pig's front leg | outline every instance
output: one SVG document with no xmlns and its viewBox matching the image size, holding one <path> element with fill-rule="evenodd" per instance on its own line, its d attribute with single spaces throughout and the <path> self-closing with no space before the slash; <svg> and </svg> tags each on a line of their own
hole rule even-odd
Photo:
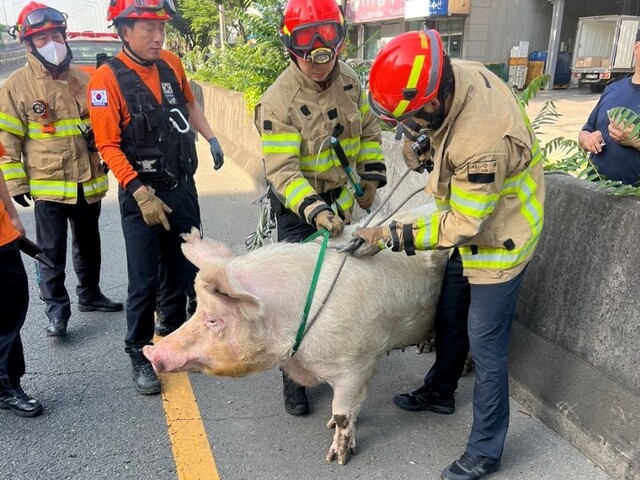
<svg viewBox="0 0 640 480">
<path fill-rule="evenodd" d="M 333 461 L 337 459 L 338 464 L 344 465 L 349 461 L 350 455 L 356 453 L 356 432 L 355 423 L 363 401 L 367 393 L 369 378 L 373 372 L 373 365 L 371 371 L 363 375 L 340 379 L 339 383 L 333 383 L 334 395 L 332 406 L 332 417 L 326 426 L 334 429 L 334 438 L 326 457 L 327 461 Z"/>
</svg>

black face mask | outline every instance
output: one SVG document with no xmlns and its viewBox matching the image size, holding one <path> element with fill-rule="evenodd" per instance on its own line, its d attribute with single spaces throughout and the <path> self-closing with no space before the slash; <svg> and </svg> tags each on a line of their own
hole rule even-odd
<svg viewBox="0 0 640 480">
<path fill-rule="evenodd" d="M 444 122 L 446 115 L 445 111 L 444 102 L 440 102 L 439 108 L 433 113 L 428 113 L 422 108 L 415 116 L 419 119 L 424 121 L 424 129 L 432 131 L 437 130 L 441 127 Z"/>
</svg>

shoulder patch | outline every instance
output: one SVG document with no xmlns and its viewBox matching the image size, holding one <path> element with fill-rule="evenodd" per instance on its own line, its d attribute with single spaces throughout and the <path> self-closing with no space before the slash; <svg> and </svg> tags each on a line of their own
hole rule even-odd
<svg viewBox="0 0 640 480">
<path fill-rule="evenodd" d="M 107 94 L 106 90 L 91 90 L 91 106 L 108 106 L 108 101 Z"/>
</svg>

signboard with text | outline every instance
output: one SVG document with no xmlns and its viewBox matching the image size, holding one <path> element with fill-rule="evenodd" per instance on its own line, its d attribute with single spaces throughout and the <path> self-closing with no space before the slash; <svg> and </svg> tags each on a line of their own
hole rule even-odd
<svg viewBox="0 0 640 480">
<path fill-rule="evenodd" d="M 427 18 L 431 16 L 443 16 L 448 14 L 448 0 L 406 0 L 405 5 L 405 19 Z"/>
<path fill-rule="evenodd" d="M 346 17 L 353 23 L 359 23 L 398 18 L 404 18 L 405 14 L 405 0 L 347 0 Z M 431 0 L 422 0 L 428 3 Z"/>
</svg>

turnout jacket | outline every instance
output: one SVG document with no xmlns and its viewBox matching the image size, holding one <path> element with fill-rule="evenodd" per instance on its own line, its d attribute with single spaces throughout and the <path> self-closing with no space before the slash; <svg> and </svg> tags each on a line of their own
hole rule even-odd
<svg viewBox="0 0 640 480">
<path fill-rule="evenodd" d="M 429 134 L 432 142 L 434 168 L 428 179 L 426 192 L 435 196 L 438 212 L 412 222 L 413 245 L 419 250 L 459 247 L 465 274 L 471 283 L 482 284 L 502 283 L 512 279 L 523 270 L 531 258 L 537 245 L 543 224 L 544 184 L 542 154 L 526 114 L 508 86 L 479 63 L 453 62 L 455 92 L 450 110 L 442 126 Z"/>
<path fill-rule="evenodd" d="M 351 169 L 357 172 L 360 179 L 377 180 L 380 188 L 386 184 L 386 172 L 381 145 L 381 129 L 378 121 L 371 111 L 357 74 L 343 62 L 339 60 L 328 78 L 329 86 L 323 89 L 318 83 L 304 75 L 293 61 L 264 94 L 255 112 L 255 124 L 262 137 L 262 150 L 266 179 L 282 204 L 313 226 L 315 215 L 329 207 L 318 194 L 332 192 L 335 199 L 330 207 L 349 221 L 355 197 L 347 176 L 330 144 L 330 138 L 337 125 L 342 132 L 337 137 L 348 158 Z"/>
<path fill-rule="evenodd" d="M 108 178 L 102 168 L 99 154 L 90 152 L 80 130 L 90 128 L 90 123 L 86 95 L 89 75 L 72 65 L 62 72 L 58 79 L 53 79 L 51 74 L 34 55 L 27 53 L 27 65 L 13 73 L 0 88 L 0 140 L 7 152 L 0 159 L 0 169 L 4 175 L 11 196 L 28 193 L 36 200 L 45 200 L 68 204 L 77 204 L 78 183 L 82 185 L 84 196 L 88 203 L 94 203 L 104 197 L 108 188 Z"/>
</svg>

